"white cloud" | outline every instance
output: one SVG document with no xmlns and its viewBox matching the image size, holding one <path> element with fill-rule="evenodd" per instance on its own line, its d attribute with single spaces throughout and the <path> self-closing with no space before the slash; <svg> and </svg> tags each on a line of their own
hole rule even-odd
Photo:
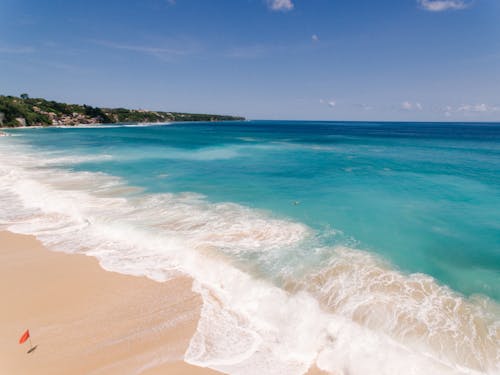
<svg viewBox="0 0 500 375">
<path fill-rule="evenodd" d="M 357 109 L 359 109 L 365 111 L 370 111 L 376 108 L 372 105 L 364 103 L 357 103 L 355 104 L 351 104 Z"/>
<path fill-rule="evenodd" d="M 461 114 L 466 116 L 476 114 L 476 115 L 487 114 L 495 113 L 500 112 L 500 106 L 494 106 L 488 105 L 484 103 L 478 104 L 464 104 L 454 107 L 449 105 L 445 106 L 442 110 L 445 116 L 449 117 L 455 114 Z"/>
<path fill-rule="evenodd" d="M 472 112 L 475 113 L 480 113 L 495 112 L 500 111 L 500 107 L 490 106 L 486 104 L 482 103 L 483 104 L 477 104 L 473 105 L 467 104 L 462 105 L 457 108 L 457 112 L 461 112 L 468 113 Z"/>
<path fill-rule="evenodd" d="M 401 109 L 408 111 L 416 110 L 421 111 L 423 110 L 423 107 L 421 103 L 417 102 L 413 103 L 408 101 L 405 101 L 401 103 Z"/>
<path fill-rule="evenodd" d="M 453 109 L 450 105 L 444 107 L 444 115 L 447 117 L 451 117 L 452 115 Z"/>
<path fill-rule="evenodd" d="M 119 50 L 129 51 L 133 52 L 150 55 L 164 61 L 170 61 L 176 58 L 188 55 L 191 55 L 198 52 L 198 48 L 194 43 L 184 39 L 170 41 L 170 43 L 164 43 L 164 45 L 153 46 L 149 45 L 135 44 L 125 44 L 102 40 L 93 41 L 93 43 L 104 47 Z"/>
<path fill-rule="evenodd" d="M 311 38 L 313 42 L 318 42 L 319 40 L 319 38 L 317 34 L 313 34 Z"/>
<path fill-rule="evenodd" d="M 267 0 L 268 5 L 271 10 L 276 11 L 289 11 L 293 9 L 294 7 L 292 0 Z"/>
<path fill-rule="evenodd" d="M 334 108 L 336 105 L 337 104 L 335 100 L 333 99 L 327 100 L 323 99 L 319 99 L 319 103 L 321 104 L 325 104 L 331 108 Z"/>
<path fill-rule="evenodd" d="M 167 55 L 171 56 L 176 55 L 182 55 L 186 54 L 186 51 L 181 49 L 176 49 L 160 47 L 152 46 L 134 45 L 109 43 L 108 46 L 115 49 L 127 50 L 136 52 L 149 54 L 154 55 Z"/>
<path fill-rule="evenodd" d="M 320 99 L 319 102 L 321 104 L 326 104 L 328 107 L 333 108 L 337 105 L 337 102 L 333 99 L 327 100 L 329 99 Z"/>
<path fill-rule="evenodd" d="M 401 108 L 405 110 L 411 110 L 413 109 L 413 105 L 410 102 L 406 101 L 401 104 Z"/>
<path fill-rule="evenodd" d="M 470 4 L 463 0 L 417 0 L 420 6 L 424 9 L 428 11 L 437 12 L 449 10 L 459 10 L 467 8 Z"/>
</svg>

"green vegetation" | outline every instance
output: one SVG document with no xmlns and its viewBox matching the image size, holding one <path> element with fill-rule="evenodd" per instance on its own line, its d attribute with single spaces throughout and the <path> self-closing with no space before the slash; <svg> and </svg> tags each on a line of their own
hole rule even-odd
<svg viewBox="0 0 500 375">
<path fill-rule="evenodd" d="M 245 120 L 241 117 L 206 114 L 195 114 L 172 112 L 133 110 L 122 108 L 102 108 L 85 105 L 68 104 L 37 98 L 30 98 L 26 93 L 19 97 L 9 96 L 0 96 L 0 126 L 12 127 L 25 126 L 75 125 L 97 123 L 130 123 L 184 121 L 218 121 Z"/>
</svg>

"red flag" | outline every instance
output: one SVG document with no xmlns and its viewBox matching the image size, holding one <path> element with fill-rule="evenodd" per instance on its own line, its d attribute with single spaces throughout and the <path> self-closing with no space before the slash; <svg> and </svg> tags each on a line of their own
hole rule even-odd
<svg viewBox="0 0 500 375">
<path fill-rule="evenodd" d="M 20 338 L 19 340 L 19 344 L 23 344 L 26 340 L 27 341 L 30 336 L 29 329 L 27 329 Z"/>
</svg>

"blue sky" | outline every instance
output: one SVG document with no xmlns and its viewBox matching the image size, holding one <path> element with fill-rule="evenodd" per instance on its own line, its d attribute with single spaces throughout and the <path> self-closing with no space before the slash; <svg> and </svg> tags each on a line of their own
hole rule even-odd
<svg viewBox="0 0 500 375">
<path fill-rule="evenodd" d="M 0 93 L 14 95 L 26 92 L 33 96 L 82 104 L 163 110 L 236 114 L 255 119 L 390 120 L 427 121 L 500 121 L 500 0 L 127 0 L 46 0 L 1 0 L 0 5 Z"/>
</svg>

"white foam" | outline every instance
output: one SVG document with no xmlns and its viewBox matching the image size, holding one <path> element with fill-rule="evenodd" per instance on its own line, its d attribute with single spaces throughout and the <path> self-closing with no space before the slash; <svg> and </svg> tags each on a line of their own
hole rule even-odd
<svg viewBox="0 0 500 375">
<path fill-rule="evenodd" d="M 295 288 L 308 290 L 319 300 L 324 310 L 341 316 L 373 332 L 382 333 L 399 343 L 408 351 L 416 353 L 426 353 L 445 367 L 490 373 L 498 373 L 500 353 L 499 341 L 500 333 L 500 322 L 494 310 L 495 303 L 489 301 L 492 308 L 468 301 L 426 275 L 420 274 L 405 275 L 390 268 L 370 254 L 342 247 L 334 248 L 335 253 L 331 260 L 316 272 L 310 273 Z M 489 300 L 482 298 L 482 303 Z M 443 369 L 438 373 L 445 373 Z"/>
<path fill-rule="evenodd" d="M 195 278 L 194 290 L 201 294 L 204 302 L 200 322 L 185 357 L 188 362 L 233 374 L 303 374 L 314 363 L 326 371 L 347 374 L 462 374 L 499 374 L 499 348 L 472 340 L 474 336 L 449 313 L 444 302 L 454 300 L 465 306 L 470 318 L 478 319 L 493 340 L 498 338 L 498 314 L 489 320 L 484 308 L 467 302 L 423 276 L 411 278 L 386 268 L 368 255 L 351 249 L 337 249 L 328 267 L 306 275 L 300 280 L 291 280 L 285 289 L 234 266 L 234 256 L 268 256 L 304 245 L 313 234 L 305 225 L 231 203 L 214 204 L 194 193 L 144 195 L 132 194 L 130 188 L 118 178 L 97 173 L 71 172 L 51 167 L 56 164 L 47 156 L 31 157 L 28 150 L 22 154 L 0 145 L 0 226 L 16 232 L 33 234 L 54 249 L 96 256 L 105 269 L 135 275 L 144 275 L 160 282 L 182 272 Z M 428 332 L 453 332 L 463 330 L 463 337 L 472 341 L 457 343 L 479 358 L 480 366 L 472 360 L 462 363 L 456 358 L 457 351 L 436 351 Z M 414 281 L 431 290 L 425 295 L 423 304 L 415 304 L 401 285 L 412 285 Z M 401 327 L 411 329 L 412 325 L 396 324 L 402 311 L 411 318 L 424 325 L 422 336 L 411 335 Z M 46 158 L 43 168 L 38 168 L 39 160 Z M 391 300 L 396 307 L 391 311 Z"/>
</svg>

